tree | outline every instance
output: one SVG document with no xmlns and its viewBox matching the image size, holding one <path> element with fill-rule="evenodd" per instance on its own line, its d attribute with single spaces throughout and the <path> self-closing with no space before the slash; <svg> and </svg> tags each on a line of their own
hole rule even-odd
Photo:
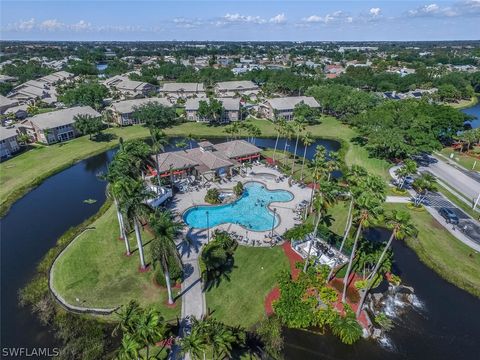
<svg viewBox="0 0 480 360">
<path fill-rule="evenodd" d="M 59 100 L 68 106 L 72 106 L 81 105 L 94 107 L 95 109 L 99 109 L 103 104 L 104 99 L 109 97 L 109 92 L 108 88 L 101 84 L 95 81 L 87 82 L 81 83 L 75 87 L 67 90 L 61 95 L 59 96 Z"/>
<path fill-rule="evenodd" d="M 398 189 L 402 189 L 404 185 L 406 178 L 409 176 L 417 173 L 417 163 L 414 161 L 410 159 L 406 159 L 403 163 L 403 165 L 395 171 L 395 175 L 396 174 L 398 178 L 397 187 Z"/>
<path fill-rule="evenodd" d="M 204 199 L 207 203 L 212 204 L 218 204 L 222 201 L 220 199 L 220 195 L 218 189 L 214 188 L 210 188 L 212 189 L 208 189 Z"/>
<path fill-rule="evenodd" d="M 89 134 L 89 139 L 92 140 L 92 134 L 96 134 L 97 137 L 101 132 L 103 128 L 103 124 L 101 118 L 102 117 L 95 117 L 91 115 L 87 114 L 79 114 L 74 116 L 74 127 L 80 132 L 85 135 Z"/>
<path fill-rule="evenodd" d="M 275 164 L 275 155 L 277 150 L 279 138 L 280 136 L 283 132 L 283 128 L 284 128 L 286 123 L 284 118 L 278 118 L 275 123 L 275 128 L 277 135 L 274 148 L 273 157 L 273 161 Z"/>
<path fill-rule="evenodd" d="M 222 102 L 213 98 L 206 100 L 199 100 L 199 107 L 197 112 L 199 117 L 202 119 L 209 120 L 215 122 L 219 122 L 224 114 L 224 108 Z"/>
<path fill-rule="evenodd" d="M 368 175 L 364 180 L 360 180 L 354 187 L 352 191 L 354 198 L 354 208 L 356 216 L 357 230 L 354 240 L 353 246 L 349 260 L 347 270 L 343 281 L 344 283 L 344 287 L 342 295 L 342 302 L 346 303 L 346 294 L 353 263 L 355 256 L 359 238 L 362 234 L 362 230 L 370 225 L 372 220 L 377 218 L 382 211 L 381 205 L 385 197 L 385 185 L 383 179 L 376 176 Z"/>
<path fill-rule="evenodd" d="M 325 146 L 318 145 L 316 148 L 314 157 L 312 161 L 309 165 L 310 169 L 311 167 L 313 181 L 311 194 L 310 199 L 310 213 L 313 209 L 313 200 L 316 188 L 319 181 L 325 177 L 326 173 L 326 166 L 327 152 Z"/>
<path fill-rule="evenodd" d="M 303 108 L 306 107 L 311 108 L 307 105 L 302 103 L 296 105 L 293 112 L 294 118 L 293 128 L 296 134 L 296 139 L 293 157 L 292 161 L 292 165 L 291 176 L 293 176 L 294 172 L 294 167 L 296 158 L 299 139 L 302 133 L 305 130 L 306 126 L 305 128 L 306 119 L 303 113 Z"/>
<path fill-rule="evenodd" d="M 134 227 L 140 259 L 141 269 L 146 270 L 145 256 L 144 258 L 142 237 L 140 229 L 140 225 L 143 218 L 146 218 L 151 211 L 150 207 L 144 202 L 153 196 L 152 192 L 145 187 L 143 181 L 127 178 L 123 178 L 115 184 L 114 192 L 118 195 L 118 199 L 121 211 L 125 214 L 128 220 L 132 222 Z"/>
<path fill-rule="evenodd" d="M 163 152 L 165 147 L 168 143 L 165 133 L 161 130 L 152 126 L 148 128 L 150 133 L 152 143 L 151 145 L 152 151 L 155 157 L 155 164 L 157 179 L 158 187 L 161 183 L 160 173 L 159 162 L 159 156 L 161 152 Z"/>
<path fill-rule="evenodd" d="M 182 224 L 174 220 L 171 213 L 167 211 L 157 211 L 152 213 L 149 220 L 149 224 L 154 233 L 155 236 L 151 244 L 151 251 L 152 261 L 154 264 L 158 261 L 162 268 L 165 278 L 168 294 L 168 303 L 172 305 L 174 301 L 172 295 L 170 275 L 169 269 L 172 264 L 169 262 L 174 261 L 178 264 L 182 264 L 177 250 L 175 241 L 183 226 Z"/>
<path fill-rule="evenodd" d="M 149 129 L 153 128 L 162 129 L 169 127 L 175 124 L 177 117 L 175 108 L 172 106 L 168 107 L 158 103 L 152 97 L 152 101 L 142 105 L 134 107 L 134 110 L 131 117 L 142 123 L 144 123 Z"/>
<path fill-rule="evenodd" d="M 344 305 L 345 311 L 346 312 L 345 316 L 337 316 L 330 326 L 334 335 L 338 336 L 343 343 L 350 345 L 360 339 L 362 335 L 362 329 L 356 320 L 355 315 L 351 309 L 348 305 Z"/>
<path fill-rule="evenodd" d="M 238 196 L 238 197 L 242 195 L 244 191 L 244 187 L 242 182 L 239 181 L 234 187 L 233 189 L 236 196 Z"/>
<path fill-rule="evenodd" d="M 414 206 L 419 207 L 423 202 L 430 191 L 435 191 L 437 187 L 436 186 L 436 180 L 434 176 L 429 173 L 422 173 L 421 176 L 414 180 L 412 186 L 417 193 L 414 199 Z"/>
<path fill-rule="evenodd" d="M 359 316 L 361 312 L 367 295 L 375 281 L 377 273 L 385 258 L 387 251 L 389 250 L 394 239 L 405 239 L 406 237 L 415 236 L 418 232 L 411 220 L 411 216 L 408 212 L 404 211 L 393 210 L 392 212 L 387 214 L 385 218 L 387 227 L 391 229 L 392 231 L 391 235 L 380 256 L 371 274 L 366 287 L 363 292 L 361 297 L 356 315 Z"/>
<path fill-rule="evenodd" d="M 306 157 L 306 153 L 308 148 L 314 141 L 310 132 L 307 132 L 302 138 L 302 142 L 304 146 L 304 152 L 302 162 L 301 173 L 300 177 L 300 181 L 303 181 L 304 165 L 305 165 Z"/>
<path fill-rule="evenodd" d="M 157 310 L 153 308 L 146 309 L 148 310 L 143 310 L 137 320 L 136 328 L 134 333 L 135 337 L 141 341 L 142 345 L 146 347 L 146 359 L 150 358 L 149 354 L 150 346 L 161 339 L 165 335 L 166 329 L 165 323 L 163 318 Z"/>
<path fill-rule="evenodd" d="M 132 300 L 126 305 L 123 305 L 118 309 L 115 312 L 119 321 L 118 322 L 113 331 L 113 334 L 116 335 L 120 330 L 124 333 L 129 333 L 131 334 L 135 332 L 136 323 L 138 318 L 141 311 L 139 304 L 136 301 Z"/>
<path fill-rule="evenodd" d="M 313 239 L 316 239 L 318 228 L 320 223 L 323 219 L 329 208 L 336 202 L 338 193 L 338 187 L 334 184 L 330 182 L 326 181 L 321 181 L 319 184 L 319 189 L 314 200 L 314 206 L 317 212 L 314 230 L 312 234 L 314 238 L 311 240 L 306 259 L 304 265 L 303 272 L 306 272 L 309 262 L 311 250 L 314 241 Z"/>
</svg>

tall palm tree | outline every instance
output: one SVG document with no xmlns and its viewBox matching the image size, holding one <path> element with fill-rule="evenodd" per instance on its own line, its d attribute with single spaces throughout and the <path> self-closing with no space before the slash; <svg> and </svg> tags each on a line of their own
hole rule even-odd
<svg viewBox="0 0 480 360">
<path fill-rule="evenodd" d="M 165 147 L 168 143 L 168 139 L 163 131 L 159 129 L 154 127 L 150 127 L 149 129 L 152 142 L 151 148 L 153 153 L 155 156 L 155 165 L 157 178 L 158 186 L 160 186 L 161 182 L 159 166 L 159 154 L 164 151 Z"/>
<path fill-rule="evenodd" d="M 190 149 L 192 149 L 192 142 L 196 140 L 195 136 L 193 134 L 189 133 L 186 138 L 187 143 L 188 142 Z"/>
<path fill-rule="evenodd" d="M 304 165 L 305 165 L 306 157 L 306 153 L 308 148 L 314 141 L 310 132 L 307 132 L 302 138 L 302 142 L 304 146 L 304 150 L 303 159 L 302 163 L 300 180 L 303 181 Z"/>
<path fill-rule="evenodd" d="M 355 257 L 359 239 L 362 231 L 371 224 L 372 219 L 377 218 L 381 211 L 381 203 L 378 198 L 366 189 L 363 189 L 363 191 L 355 201 L 354 205 L 357 213 L 357 231 L 355 236 L 352 250 L 350 256 L 346 273 L 343 281 L 344 285 L 342 296 L 342 302 L 346 303 L 346 295 L 349 279 L 351 273 L 353 261 Z"/>
<path fill-rule="evenodd" d="M 143 176 L 143 174 L 147 164 L 149 163 L 149 158 L 151 154 L 151 149 L 144 141 L 138 140 L 131 140 L 123 143 L 119 156 L 123 156 L 125 161 L 128 162 L 131 168 L 130 171 L 134 177 L 139 176 Z"/>
<path fill-rule="evenodd" d="M 118 196 L 119 204 L 122 211 L 133 224 L 135 231 L 141 266 L 142 271 L 146 269 L 145 257 L 144 257 L 142 237 L 140 229 L 141 220 L 146 217 L 151 212 L 151 208 L 145 203 L 146 200 L 154 196 L 153 192 L 147 189 L 142 181 L 128 178 L 124 178 L 115 183 L 114 191 Z"/>
<path fill-rule="evenodd" d="M 298 144 L 300 137 L 302 133 L 306 128 L 305 122 L 306 122 L 305 118 L 302 116 L 298 116 L 294 118 L 293 128 L 296 133 L 296 139 L 294 151 L 294 154 L 292 162 L 292 169 L 291 174 L 293 177 L 294 171 L 295 159 L 296 159 Z"/>
<path fill-rule="evenodd" d="M 279 118 L 275 123 L 275 130 L 277 134 L 277 135 L 274 148 L 273 157 L 273 161 L 275 164 L 275 155 L 277 150 L 279 138 L 282 133 L 283 133 L 283 129 L 285 121 L 283 118 Z"/>
<path fill-rule="evenodd" d="M 363 292 L 357 311 L 357 317 L 359 316 L 368 293 L 375 282 L 377 273 L 385 258 L 385 256 L 391 245 L 394 239 L 404 240 L 406 237 L 415 236 L 418 232 L 418 231 L 412 222 L 409 212 L 394 210 L 385 216 L 387 227 L 391 229 L 392 232 L 371 274 L 366 287 Z"/>
<path fill-rule="evenodd" d="M 285 142 L 283 156 L 285 163 L 286 166 L 287 162 L 287 158 L 286 155 L 288 145 L 289 147 L 288 141 L 291 140 L 292 136 L 294 132 L 293 128 L 291 124 L 287 122 L 285 122 L 284 125 L 283 134 L 285 138 Z"/>
<path fill-rule="evenodd" d="M 326 165 L 326 170 L 328 174 L 328 179 L 330 182 L 332 172 L 339 169 L 340 165 L 340 159 L 338 153 L 334 152 L 330 152 L 328 158 L 328 159 L 325 165 Z"/>
<path fill-rule="evenodd" d="M 314 206 L 317 211 L 317 214 L 313 234 L 312 232 L 313 238 L 310 243 L 308 251 L 306 260 L 304 266 L 303 271 L 306 272 L 310 258 L 311 249 L 314 241 L 317 235 L 319 225 L 325 215 L 330 207 L 336 202 L 338 193 L 338 187 L 334 184 L 323 180 L 320 184 L 320 188 L 314 200 Z"/>
<path fill-rule="evenodd" d="M 318 182 L 325 176 L 326 172 L 325 164 L 326 162 L 326 150 L 324 146 L 320 145 L 316 147 L 316 151 L 313 159 L 310 165 L 312 171 L 313 183 L 311 192 L 310 203 L 310 213 L 313 209 L 313 200 L 317 186 Z"/>
<path fill-rule="evenodd" d="M 175 260 L 180 266 L 181 262 L 176 246 L 175 241 L 183 226 L 181 223 L 174 221 L 172 214 L 168 211 L 157 211 L 151 214 L 149 223 L 155 235 L 155 237 L 151 245 L 151 254 L 153 262 L 159 261 L 165 276 L 168 293 L 168 303 L 173 304 L 173 300 L 170 279 L 170 275 L 169 268 L 172 264 L 170 262 Z"/>
<path fill-rule="evenodd" d="M 124 240 L 126 248 L 126 255 L 129 256 L 131 255 L 130 245 L 129 242 L 123 217 L 118 200 L 118 196 L 121 194 L 116 194 L 116 191 L 120 189 L 113 184 L 115 183 L 109 183 L 106 189 L 107 195 L 113 199 L 116 211 L 118 221 L 119 225 L 120 238 Z"/>
</svg>

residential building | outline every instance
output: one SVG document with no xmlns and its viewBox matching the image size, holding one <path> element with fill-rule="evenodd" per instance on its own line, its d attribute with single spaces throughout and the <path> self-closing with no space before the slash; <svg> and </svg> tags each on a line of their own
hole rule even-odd
<svg viewBox="0 0 480 360">
<path fill-rule="evenodd" d="M 293 119 L 293 113 L 295 106 L 301 103 L 304 103 L 312 108 L 316 109 L 320 108 L 320 104 L 312 97 L 306 96 L 295 96 L 293 97 L 286 97 L 274 98 L 270 99 L 263 103 L 260 107 L 260 112 L 267 118 L 273 120 L 277 119 L 281 117 L 287 120 Z"/>
<path fill-rule="evenodd" d="M 218 100 L 222 103 L 223 107 L 223 112 L 220 119 L 220 122 L 228 122 L 241 120 L 240 115 L 240 100 L 232 98 L 220 98 L 216 100 Z M 204 101 L 209 102 L 209 98 L 191 98 L 186 100 L 185 106 L 186 116 L 187 120 L 191 121 L 202 122 L 208 122 L 212 120 L 212 119 L 199 116 L 198 112 L 200 104 L 200 101 Z"/>
<path fill-rule="evenodd" d="M 74 107 L 45 113 L 36 115 L 23 121 L 21 126 L 25 129 L 26 133 L 30 135 L 38 142 L 44 143 L 49 145 L 58 142 L 66 141 L 72 139 L 78 135 L 78 131 L 74 128 L 75 118 L 78 115 L 89 115 L 93 117 L 97 117 L 101 116 L 99 113 L 89 106 L 78 106 Z"/>
<path fill-rule="evenodd" d="M 148 103 L 153 103 L 169 107 L 173 105 L 165 98 L 142 98 L 140 99 L 136 99 L 113 102 L 110 107 L 114 112 L 116 121 L 119 125 L 123 126 L 137 124 L 143 123 L 131 116 L 135 110 L 135 108 L 144 105 Z"/>
<path fill-rule="evenodd" d="M 217 96 L 222 97 L 233 97 L 243 95 L 257 95 L 260 89 L 256 84 L 251 81 L 244 80 L 242 81 L 234 81 L 220 82 L 216 84 L 214 89 Z"/>
<path fill-rule="evenodd" d="M 150 93 L 156 91 L 156 87 L 151 84 L 143 82 L 131 80 L 125 75 L 117 75 L 104 81 L 104 85 L 109 87 L 120 92 L 124 95 L 130 97 L 139 97 L 146 96 Z"/>
<path fill-rule="evenodd" d="M 213 144 L 207 141 L 200 142 L 198 148 L 167 152 L 152 156 L 152 160 L 156 163 L 158 157 L 158 163 L 156 167 L 159 171 L 161 177 L 172 177 L 176 179 L 188 176 L 193 176 L 210 180 L 214 177 L 219 176 L 221 177 L 230 174 L 241 166 L 242 162 L 251 161 L 260 158 L 261 149 L 254 145 L 244 140 L 236 140 L 218 144 Z M 156 170 L 151 169 L 151 174 L 156 176 Z"/>
<path fill-rule="evenodd" d="M 18 129 L 14 126 L 9 127 L 5 127 L 1 126 L 0 129 L 0 159 L 3 160 L 8 158 L 20 150 L 20 146 L 18 143 Z"/>
<path fill-rule="evenodd" d="M 0 114 L 5 114 L 9 108 L 11 108 L 16 106 L 19 104 L 18 100 L 12 99 L 10 99 L 2 95 L 0 95 Z"/>
<path fill-rule="evenodd" d="M 160 91 L 164 96 L 173 98 L 177 99 L 179 98 L 200 97 L 205 96 L 205 91 L 203 83 L 165 83 Z"/>
</svg>

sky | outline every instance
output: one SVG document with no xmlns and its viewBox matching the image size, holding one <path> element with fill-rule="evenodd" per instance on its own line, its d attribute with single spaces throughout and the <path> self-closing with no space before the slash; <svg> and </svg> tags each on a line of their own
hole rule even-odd
<svg viewBox="0 0 480 360">
<path fill-rule="evenodd" d="M 198 0 L 192 1 L 180 0 L 174 1 L 152 0 L 148 1 L 114 0 L 81 1 L 73 0 L 48 1 L 0 0 L 0 39 L 5 40 L 88 40 L 147 41 L 157 40 L 236 41 L 369 41 L 436 40 L 480 40 L 480 0 L 436 1 L 391 0 L 377 1 L 330 1 L 318 0 L 300 1 L 262 0 L 253 1 L 225 0 L 220 1 Z"/>
</svg>

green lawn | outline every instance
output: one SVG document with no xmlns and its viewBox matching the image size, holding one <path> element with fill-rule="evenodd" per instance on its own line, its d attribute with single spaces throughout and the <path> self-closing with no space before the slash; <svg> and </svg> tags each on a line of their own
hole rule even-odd
<svg viewBox="0 0 480 360">
<path fill-rule="evenodd" d="M 52 285 L 69 303 L 84 306 L 104 308 L 110 308 L 128 303 L 131 299 L 135 299 L 143 306 L 154 306 L 160 309 L 164 317 L 168 320 L 174 319 L 180 312 L 181 306 L 180 300 L 177 300 L 177 306 L 173 309 L 165 306 L 167 293 L 165 289 L 161 289 L 153 284 L 153 270 L 143 273 L 138 272 L 139 264 L 138 252 L 136 251 L 129 257 L 124 256 L 125 247 L 123 241 L 118 240 L 118 225 L 113 205 L 107 212 L 92 224 L 93 230 L 88 230 L 81 235 L 61 254 L 56 263 L 53 274 Z M 144 232 L 145 255 L 148 262 L 149 256 L 149 247 L 147 243 L 151 238 L 150 233 Z M 132 250 L 137 249 L 133 232 L 130 239 Z M 76 302 L 76 298 L 80 299 L 80 303 Z"/>
<path fill-rule="evenodd" d="M 479 171 L 480 171 L 480 160 L 473 156 L 469 155 L 465 153 L 461 153 L 457 151 L 450 147 L 446 147 L 441 150 L 440 153 L 452 160 L 456 162 L 460 165 L 470 170 L 473 169 Z M 450 158 L 451 154 L 453 154 L 453 158 Z M 477 162 L 476 164 L 474 163 Z"/>
<path fill-rule="evenodd" d="M 264 302 L 266 296 L 275 285 L 277 276 L 281 270 L 289 270 L 288 261 L 281 247 L 267 248 L 258 248 L 239 246 L 234 255 L 235 261 L 235 265 L 230 275 L 230 281 L 223 280 L 218 287 L 206 292 L 207 307 L 212 311 L 214 316 L 228 325 L 240 325 L 247 328 L 259 321 L 265 313 Z"/>
<path fill-rule="evenodd" d="M 0 214 L 4 214 L 12 203 L 22 196 L 32 188 L 53 174 L 85 158 L 112 148 L 117 145 L 119 136 L 126 140 L 148 136 L 148 130 L 141 126 L 129 126 L 131 127 L 107 129 L 104 133 L 113 134 L 114 140 L 98 142 L 89 140 L 87 136 L 77 138 L 71 141 L 50 146 L 37 145 L 32 149 L 21 154 L 0 164 Z M 382 160 L 370 158 L 366 150 L 360 146 L 348 143 L 356 135 L 355 131 L 332 117 L 322 117 L 319 124 L 307 128 L 315 137 L 319 137 L 340 140 L 344 146 L 345 160 L 348 165 L 356 164 L 364 166 L 369 171 L 388 179 L 388 163 Z M 206 137 L 225 136 L 224 126 L 211 126 L 200 123 L 188 122 L 165 130 L 169 136 L 186 136 L 190 133 L 198 138 Z M 264 137 L 275 137 L 274 127 L 270 121 L 264 120 L 250 120 L 260 128 Z"/>
<path fill-rule="evenodd" d="M 468 108 L 474 106 L 478 103 L 478 96 L 472 96 L 471 99 L 465 100 L 467 99 L 463 99 L 458 102 L 450 103 L 446 104 L 448 105 L 459 110 L 462 109 Z"/>
</svg>

